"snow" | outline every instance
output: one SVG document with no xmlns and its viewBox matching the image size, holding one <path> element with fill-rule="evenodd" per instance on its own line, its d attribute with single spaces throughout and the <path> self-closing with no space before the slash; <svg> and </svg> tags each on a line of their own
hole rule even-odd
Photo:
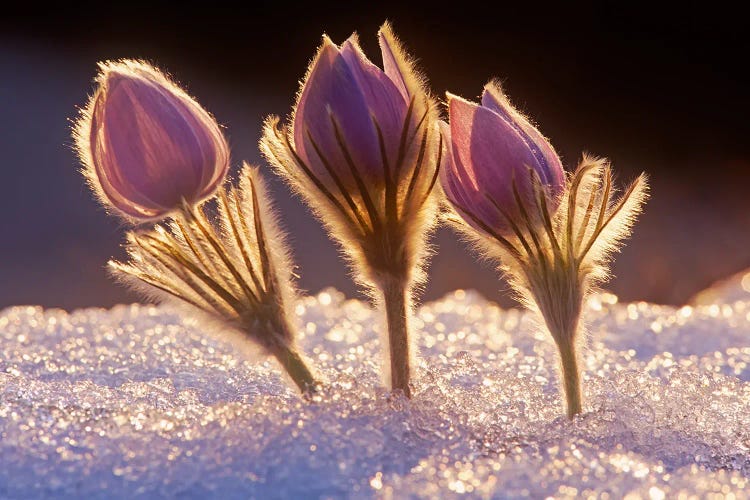
<svg viewBox="0 0 750 500">
<path fill-rule="evenodd" d="M 137 305 L 66 312 L 35 307 L 11 307 L 0 313 L 0 498 L 185 498 L 496 497 L 527 497 L 676 498 L 682 493 L 705 497 L 712 493 L 748 497 L 750 472 L 750 295 L 722 292 L 713 303 L 677 308 L 640 303 L 620 304 L 613 295 L 601 294 L 588 301 L 587 314 L 591 340 L 584 379 L 585 413 L 572 422 L 561 416 L 554 347 L 526 312 L 501 309 L 473 292 L 458 291 L 420 308 L 415 324 L 420 355 L 413 401 L 383 390 L 378 368 L 381 361 L 378 318 L 367 305 L 330 289 L 297 304 L 303 348 L 329 381 L 328 389 L 311 401 L 301 400 L 271 361 L 247 359 L 242 349 L 207 335 L 200 325 L 169 308 Z"/>
</svg>

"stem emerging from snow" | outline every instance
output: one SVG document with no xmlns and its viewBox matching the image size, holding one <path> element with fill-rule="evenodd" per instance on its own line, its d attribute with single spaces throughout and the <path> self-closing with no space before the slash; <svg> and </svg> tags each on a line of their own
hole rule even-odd
<svg viewBox="0 0 750 500">
<path fill-rule="evenodd" d="M 404 279 L 396 277 L 386 277 L 383 281 L 382 286 L 388 333 L 388 341 L 390 353 L 390 364 L 391 386 L 393 390 L 400 389 L 407 398 L 411 397 L 409 382 L 410 378 L 410 348 L 409 341 L 407 287 Z"/>
<path fill-rule="evenodd" d="M 606 161 L 585 156 L 577 170 L 567 181 L 561 193 L 553 194 L 534 169 L 529 168 L 529 181 L 523 185 L 525 190 L 532 193 L 532 201 L 526 200 L 513 177 L 511 186 L 515 205 L 492 198 L 492 191 L 478 190 L 483 197 L 467 205 L 461 200 L 449 200 L 466 223 L 456 216 L 460 229 L 475 239 L 486 255 L 503 262 L 501 269 L 520 298 L 529 308 L 538 310 L 557 346 L 560 356 L 562 388 L 565 399 L 567 417 L 572 418 L 582 412 L 581 378 L 577 348 L 585 343 L 581 318 L 584 300 L 596 286 L 609 276 L 608 266 L 611 254 L 619 248 L 631 229 L 647 197 L 646 176 L 641 174 L 618 198 L 614 193 L 611 168 Z M 492 217 L 484 221 L 480 216 L 494 209 L 502 224 Z M 516 216 L 508 210 L 517 210 Z"/>
<path fill-rule="evenodd" d="M 280 347 L 274 353 L 274 355 L 293 381 L 298 387 L 303 394 L 309 394 L 315 392 L 317 382 L 307 365 L 295 348 L 285 347 Z"/>
<path fill-rule="evenodd" d="M 582 413 L 582 402 L 580 374 L 576 352 L 573 343 L 565 341 L 557 343 L 561 361 L 563 387 L 565 395 L 567 416 L 572 419 L 576 415 Z"/>
<path fill-rule="evenodd" d="M 545 321 L 547 327 L 556 344 L 560 357 L 561 390 L 564 394 L 567 417 L 571 418 L 581 413 L 583 406 L 578 352 L 581 324 L 581 316 L 584 297 L 588 292 L 575 269 L 575 266 L 563 260 L 558 260 L 553 267 L 544 273 L 545 278 L 540 282 L 532 281 L 532 295 Z"/>
</svg>

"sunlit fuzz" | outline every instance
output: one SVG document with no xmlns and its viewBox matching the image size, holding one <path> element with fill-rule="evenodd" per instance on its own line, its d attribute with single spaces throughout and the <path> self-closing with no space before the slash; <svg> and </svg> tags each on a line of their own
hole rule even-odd
<svg viewBox="0 0 750 500">
<path fill-rule="evenodd" d="M 198 103 L 160 71 L 143 61 L 122 60 L 99 63 L 98 86 L 73 128 L 76 148 L 84 166 L 83 173 L 100 201 L 128 221 L 156 220 L 182 208 L 183 201 L 192 206 L 212 195 L 225 178 L 230 162 L 229 148 L 218 124 Z"/>
<path fill-rule="evenodd" d="M 567 416 L 572 417 L 582 411 L 580 372 L 580 352 L 585 339 L 581 317 L 583 301 L 596 285 L 607 278 L 609 258 L 627 236 L 647 197 L 647 178 L 642 174 L 620 196 L 616 196 L 611 168 L 606 161 L 585 156 L 575 172 L 566 178 L 559 158 L 549 143 L 527 119 L 513 108 L 497 83 L 491 82 L 485 87 L 481 105 L 448 95 L 450 125 L 441 124 L 442 133 L 449 149 L 441 175 L 441 184 L 453 212 L 448 218 L 475 242 L 477 248 L 484 256 L 500 262 L 500 268 L 524 304 L 541 315 L 559 350 Z"/>
<path fill-rule="evenodd" d="M 411 339 L 408 334 L 414 288 L 424 280 L 423 267 L 427 252 L 426 239 L 437 218 L 437 199 L 433 195 L 443 148 L 439 132 L 437 106 L 387 23 L 378 32 L 384 70 L 377 67 L 365 57 L 354 34 L 339 47 L 326 37 L 310 65 L 288 123 L 282 126 L 276 116 L 266 120 L 260 147 L 271 164 L 309 204 L 344 250 L 360 283 L 367 287 L 385 310 L 390 354 L 390 385 L 410 396 Z"/>
<path fill-rule="evenodd" d="M 296 293 L 292 281 L 292 267 L 283 234 L 279 229 L 260 176 L 255 168 L 245 165 L 236 188 L 220 187 L 214 198 L 217 204 L 219 225 L 210 222 L 206 203 L 193 207 L 185 203 L 184 209 L 173 214 L 170 220 L 151 229 L 133 230 L 127 234 L 128 262 L 109 262 L 116 277 L 147 294 L 181 304 L 201 313 L 206 318 L 220 323 L 226 331 L 233 332 L 236 338 L 252 341 L 277 359 L 302 392 L 315 390 L 316 379 L 298 350 L 295 339 L 295 323 L 291 313 Z"/>
</svg>

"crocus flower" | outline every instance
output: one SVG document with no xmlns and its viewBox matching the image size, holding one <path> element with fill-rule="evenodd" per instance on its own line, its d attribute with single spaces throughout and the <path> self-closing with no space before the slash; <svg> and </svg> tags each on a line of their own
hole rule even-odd
<svg viewBox="0 0 750 500">
<path fill-rule="evenodd" d="M 467 218 L 467 222 L 477 229 L 491 228 L 493 232 L 505 236 L 512 235 L 512 224 L 522 216 L 522 210 L 533 215 L 536 211 L 532 183 L 537 182 L 545 188 L 551 210 L 557 206 L 559 195 L 565 184 L 565 175 L 560 159 L 550 144 L 525 117 L 516 111 L 495 84 L 485 86 L 480 105 L 448 93 L 450 125 L 442 124 L 445 135 L 451 137 L 448 167 L 441 172 L 441 182 L 448 198 Z"/>
<path fill-rule="evenodd" d="M 211 195 L 225 178 L 229 164 L 229 148 L 217 122 L 193 99 L 157 69 L 142 61 L 122 60 L 101 63 L 97 79 L 98 87 L 75 127 L 76 146 L 85 168 L 83 172 L 102 203 L 114 209 L 126 218 L 137 220 L 158 219 L 182 207 L 183 203 L 194 205 Z"/>
<path fill-rule="evenodd" d="M 392 33 L 389 25 L 385 24 L 379 33 L 383 70 L 370 62 L 362 52 L 355 34 L 338 47 L 326 36 L 305 77 L 288 125 L 279 127 L 279 119 L 273 116 L 266 121 L 261 148 L 270 162 L 309 203 L 347 253 L 362 284 L 373 289 L 386 311 L 390 360 L 391 386 L 410 394 L 408 319 L 411 309 L 411 289 L 422 276 L 420 267 L 424 261 L 426 235 L 434 223 L 437 204 L 433 195 L 442 150 L 436 108 L 423 83 Z"/>
<path fill-rule="evenodd" d="M 208 323 L 245 346 L 249 342 L 275 358 L 302 392 L 309 393 L 317 387 L 316 377 L 297 347 L 292 311 L 295 294 L 288 252 L 260 176 L 255 168 L 245 165 L 237 187 L 222 186 L 229 164 L 229 148 L 215 120 L 191 98 L 159 71 L 143 62 L 125 60 L 100 64 L 99 86 L 77 124 L 74 134 L 86 177 L 101 201 L 127 219 L 140 222 L 164 218 L 169 220 L 156 226 L 141 225 L 127 234 L 128 261 L 108 263 L 116 277 L 149 297 L 187 307 L 191 315 L 209 319 Z M 206 208 L 210 199 L 217 210 Z"/>
<path fill-rule="evenodd" d="M 498 260 L 511 285 L 529 308 L 540 313 L 558 348 L 561 363 L 561 375 L 567 413 L 570 418 L 582 411 L 579 347 L 585 340 L 581 319 L 583 301 L 595 286 L 607 277 L 609 256 L 630 233 L 631 227 L 647 196 L 646 178 L 642 174 L 618 199 L 613 195 L 611 167 L 604 161 L 585 156 L 574 174 L 567 180 L 560 161 L 549 143 L 531 123 L 512 106 L 496 82 L 491 82 L 485 88 L 480 105 L 449 95 L 449 125 L 441 124 L 442 133 L 449 146 L 446 161 L 441 174 L 441 183 L 449 203 L 460 217 L 450 216 L 455 225 L 475 240 L 487 257 Z"/>
</svg>

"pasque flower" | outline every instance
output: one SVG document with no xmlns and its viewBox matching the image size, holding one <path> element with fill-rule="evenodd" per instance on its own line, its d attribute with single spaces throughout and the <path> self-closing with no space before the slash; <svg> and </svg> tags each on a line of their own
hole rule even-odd
<svg viewBox="0 0 750 500">
<path fill-rule="evenodd" d="M 445 136 L 451 139 L 448 168 L 443 171 L 441 178 L 444 190 L 449 199 L 466 217 L 467 222 L 478 230 L 489 229 L 504 236 L 513 235 L 512 224 L 521 218 L 523 209 L 533 214 L 535 205 L 533 183 L 535 179 L 545 188 L 550 209 L 554 211 L 565 183 L 565 175 L 560 159 L 546 139 L 519 113 L 514 109 L 496 85 L 490 84 L 483 91 L 481 106 L 448 93 L 450 125 L 441 122 Z M 516 194 L 521 202 L 516 204 Z"/>
<path fill-rule="evenodd" d="M 271 117 L 266 121 L 261 148 L 270 162 L 306 200 L 345 250 L 360 281 L 372 290 L 385 309 L 387 322 L 391 386 L 409 396 L 410 358 L 409 322 L 412 288 L 422 277 L 426 235 L 436 219 L 436 202 L 433 194 L 442 148 L 438 127 L 436 106 L 390 28 L 386 23 L 378 33 L 384 66 L 382 70 L 364 57 L 355 34 L 339 47 L 326 36 L 306 75 L 288 124 L 280 127 L 278 117 Z"/>
<path fill-rule="evenodd" d="M 303 393 L 315 390 L 316 380 L 296 346 L 293 319 L 289 313 L 295 293 L 288 253 L 257 169 L 244 166 L 238 187 L 222 187 L 229 164 L 229 149 L 219 127 L 210 115 L 158 70 L 142 62 L 126 60 L 100 64 L 99 86 L 74 129 L 78 151 L 85 166 L 85 176 L 102 202 L 130 220 L 141 221 L 168 218 L 163 224 L 152 227 L 143 225 L 127 233 L 128 262 L 110 262 L 110 267 L 117 278 L 150 296 L 174 302 L 220 326 L 232 338 L 249 341 L 276 358 Z M 206 207 L 209 202 L 216 205 L 216 215 Z"/>
<path fill-rule="evenodd" d="M 223 181 L 229 166 L 229 148 L 217 123 L 199 104 L 157 69 L 142 61 L 122 60 L 101 63 L 97 79 L 98 87 L 76 124 L 75 135 L 77 149 L 84 165 L 84 174 L 100 200 L 127 218 L 137 220 L 158 219 L 181 207 L 184 202 L 193 205 L 210 196 Z"/>
<path fill-rule="evenodd" d="M 642 174 L 619 197 L 615 197 L 610 166 L 605 161 L 584 156 L 575 173 L 567 179 L 559 158 L 549 143 L 529 121 L 513 107 L 497 83 L 491 82 L 484 88 L 481 105 L 448 94 L 449 124 L 441 123 L 441 130 L 449 149 L 440 177 L 443 189 L 450 204 L 461 217 L 449 216 L 456 226 L 470 236 L 485 255 L 501 262 L 500 267 L 523 302 L 531 309 L 540 313 L 559 350 L 567 413 L 570 418 L 582 411 L 579 348 L 585 339 L 581 318 L 583 301 L 596 284 L 608 277 L 608 258 L 627 236 L 647 196 L 646 177 Z"/>
</svg>

